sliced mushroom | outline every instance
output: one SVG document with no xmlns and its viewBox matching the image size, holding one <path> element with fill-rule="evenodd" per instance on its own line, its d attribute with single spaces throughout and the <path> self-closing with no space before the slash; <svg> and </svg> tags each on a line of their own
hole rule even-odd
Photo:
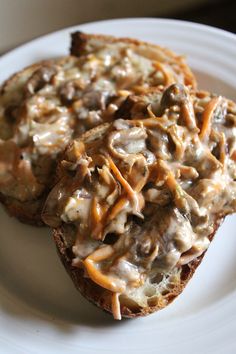
<svg viewBox="0 0 236 354">
<path fill-rule="evenodd" d="M 164 92 L 161 100 L 161 104 L 160 105 L 163 112 L 164 112 L 165 109 L 175 105 L 180 105 L 184 103 L 187 100 L 188 96 L 186 89 L 183 85 L 179 84 L 173 84 L 167 88 Z"/>
<path fill-rule="evenodd" d="M 25 87 L 25 92 L 27 97 L 33 95 L 40 90 L 47 84 L 51 82 L 52 78 L 56 75 L 57 71 L 58 71 L 56 66 L 51 64 L 45 64 L 35 71 L 29 79 Z"/>
<path fill-rule="evenodd" d="M 67 105 L 81 98 L 82 96 L 82 91 L 83 87 L 81 87 L 81 84 L 79 80 L 72 80 L 74 81 L 69 81 L 65 83 L 60 87 L 59 92 L 60 98 L 63 104 Z"/>
</svg>

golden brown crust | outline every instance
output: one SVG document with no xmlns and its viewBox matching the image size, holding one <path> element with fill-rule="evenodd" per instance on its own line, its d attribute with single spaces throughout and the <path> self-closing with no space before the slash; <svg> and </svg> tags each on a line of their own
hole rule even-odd
<svg viewBox="0 0 236 354">
<path fill-rule="evenodd" d="M 124 42 L 122 43 L 132 44 L 137 46 L 144 45 L 157 50 L 174 62 L 175 64 L 184 75 L 184 84 L 188 86 L 189 84 L 193 88 L 197 88 L 197 83 L 194 75 L 191 70 L 186 63 L 184 57 L 176 54 L 172 51 L 166 48 L 161 47 L 157 45 L 135 39 L 128 38 L 124 37 L 124 38 L 115 37 L 107 35 L 100 35 L 88 34 L 78 31 L 71 34 L 71 41 L 70 54 L 76 56 L 80 56 L 88 53 L 86 46 L 89 40 L 93 39 L 95 40 L 102 41 L 107 44 L 108 43 L 119 43 Z"/>
<path fill-rule="evenodd" d="M 73 252 L 72 253 L 71 243 L 68 239 L 68 232 L 65 225 L 53 230 L 53 235 L 59 256 L 67 272 L 70 276 L 75 286 L 85 298 L 100 308 L 109 313 L 112 314 L 111 303 L 111 292 L 100 287 L 88 278 L 84 277 L 84 270 L 76 267 L 72 266 Z M 121 316 L 127 318 L 134 318 L 148 315 L 162 309 L 171 303 L 183 290 L 201 262 L 206 252 L 205 251 L 202 255 L 188 264 L 182 266 L 181 275 L 181 282 L 165 296 L 165 302 L 161 302 L 152 306 L 142 308 L 137 306 L 126 306 L 121 304 Z M 219 227 L 223 221 L 223 217 L 219 217 L 216 221 L 213 233 L 209 237 L 210 241 L 212 241 Z"/>
</svg>

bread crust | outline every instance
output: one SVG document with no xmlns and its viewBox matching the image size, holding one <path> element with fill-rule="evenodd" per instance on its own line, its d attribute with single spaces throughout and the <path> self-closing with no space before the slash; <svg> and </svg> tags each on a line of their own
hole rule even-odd
<svg viewBox="0 0 236 354">
<path fill-rule="evenodd" d="M 27 224 L 31 225 L 40 226 L 44 225 L 41 219 L 41 210 L 45 200 L 45 196 L 41 197 L 38 201 L 35 200 L 28 202 L 23 203 L 13 198 L 5 196 L 4 194 L 0 193 L 0 201 L 3 205 L 5 209 L 10 216 L 15 217 L 20 221 Z M 41 61 L 35 64 L 30 65 L 18 72 L 9 77 L 0 87 L 0 97 L 7 93 L 11 88 L 19 79 L 23 75 L 27 75 L 28 71 L 30 74 L 37 70 L 41 65 L 50 63 L 50 60 Z"/>
<path fill-rule="evenodd" d="M 153 44 L 135 39 L 129 38 L 124 37 L 124 38 L 115 37 L 107 35 L 88 34 L 80 31 L 77 31 L 71 34 L 71 41 L 70 54 L 79 57 L 85 54 L 88 54 L 88 49 L 86 47 L 90 40 L 95 40 L 103 42 L 106 44 L 119 43 L 125 43 L 134 45 L 138 47 L 142 45 L 148 48 L 153 49 L 157 51 L 163 55 L 175 64 L 180 71 L 184 74 L 184 84 L 193 88 L 197 88 L 197 82 L 195 77 L 188 65 L 186 63 L 184 56 L 178 55 L 169 49 Z"/>
<path fill-rule="evenodd" d="M 53 230 L 53 236 L 56 246 L 58 254 L 67 272 L 71 278 L 75 286 L 84 297 L 96 306 L 109 313 L 112 314 L 111 301 L 111 292 L 102 288 L 88 278 L 84 276 L 84 272 L 82 268 L 77 268 L 72 265 L 73 254 L 71 245 L 67 244 L 66 238 L 67 234 L 66 227 L 67 226 L 63 225 Z M 133 306 L 132 307 L 126 306 L 121 303 L 121 315 L 125 318 L 134 318 L 149 315 L 162 309 L 171 303 L 183 290 L 191 278 L 202 261 L 206 252 L 205 251 L 202 255 L 189 263 L 181 267 L 181 280 L 179 284 L 171 290 L 172 291 L 165 296 L 165 302 L 161 302 L 154 306 L 143 307 Z M 212 241 L 216 233 L 224 218 L 220 217 L 216 220 L 213 233 L 209 237 L 210 241 Z"/>
</svg>

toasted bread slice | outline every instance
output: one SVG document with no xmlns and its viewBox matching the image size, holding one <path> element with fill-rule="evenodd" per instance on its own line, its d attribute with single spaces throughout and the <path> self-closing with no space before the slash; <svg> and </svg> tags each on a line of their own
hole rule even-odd
<svg viewBox="0 0 236 354">
<path fill-rule="evenodd" d="M 6 208 L 10 215 L 15 216 L 23 222 L 35 225 L 42 225 L 41 215 L 42 207 L 50 187 L 52 187 L 56 159 L 64 149 L 72 136 L 73 118 L 63 119 L 63 112 L 59 112 L 61 105 L 56 96 L 52 91 L 52 87 L 58 85 L 54 81 L 59 70 L 73 66 L 75 59 L 70 56 L 62 59 L 48 60 L 34 64 L 13 75 L 0 87 L 0 200 Z M 42 136 L 48 134 L 48 140 Z"/>
<path fill-rule="evenodd" d="M 135 86 L 134 88 L 137 92 L 139 85 L 142 92 L 143 81 L 143 77 L 149 75 L 149 86 L 155 87 L 159 85 L 168 86 L 171 84 L 176 82 L 191 86 L 192 88 L 196 88 L 196 80 L 192 72 L 186 63 L 184 57 L 176 54 L 172 51 L 154 44 L 128 38 L 118 38 L 106 35 L 99 35 L 89 34 L 78 31 L 73 33 L 72 32 L 71 54 L 79 57 L 84 55 L 95 54 L 102 57 L 106 57 L 107 61 L 112 57 L 116 58 L 119 65 L 122 70 L 129 69 L 129 70 L 139 66 L 139 70 L 135 72 L 137 89 Z M 147 68 L 151 66 L 155 67 L 155 73 L 151 72 L 147 74 Z M 129 72 L 127 72 L 126 76 L 129 76 Z"/>
<path fill-rule="evenodd" d="M 4 83 L 0 90 L 0 199 L 10 213 L 23 221 L 33 224 L 42 224 L 40 214 L 47 194 L 53 184 L 56 161 L 72 137 L 77 137 L 87 130 L 104 122 L 113 121 L 116 112 L 130 93 L 149 90 L 153 86 L 162 86 L 173 81 L 183 81 L 193 86 L 195 85 L 195 79 L 182 58 L 165 49 L 131 40 L 100 36 L 94 36 L 77 33 L 72 36 L 72 53 L 80 56 L 71 56 L 59 59 L 37 63 L 14 75 Z M 79 51 L 78 42 L 84 42 Z"/>
<path fill-rule="evenodd" d="M 76 286 L 84 296 L 106 311 L 112 312 L 115 318 L 142 316 L 166 307 L 183 289 L 200 263 L 217 229 L 225 216 L 236 211 L 236 184 L 235 147 L 236 105 L 227 99 L 204 92 L 189 91 L 185 86 L 174 84 L 163 92 L 157 91 L 133 99 L 134 104 L 130 106 L 129 120 L 119 119 L 112 123 L 103 125 L 89 131 L 69 145 L 58 168 L 58 183 L 49 194 L 43 213 L 44 222 L 53 228 L 54 239 L 61 259 Z"/>
<path fill-rule="evenodd" d="M 20 177 L 18 174 L 24 173 L 24 170 L 11 173 L 12 167 L 16 159 L 21 159 L 19 151 L 13 141 L 12 141 L 9 146 L 8 141 L 12 140 L 14 127 L 18 119 L 18 113 L 15 111 L 17 107 L 23 100 L 24 93 L 26 83 L 34 73 L 42 67 L 47 67 L 56 64 L 57 61 L 43 61 L 32 65 L 11 76 L 2 86 L 0 89 L 0 202 L 4 205 L 11 216 L 15 216 L 21 221 L 29 224 L 41 226 L 43 224 L 40 213 L 47 194 L 47 192 L 42 194 L 36 199 L 22 201 L 14 197 L 14 190 L 16 186 L 20 184 Z M 6 184 L 8 191 L 4 191 Z"/>
</svg>

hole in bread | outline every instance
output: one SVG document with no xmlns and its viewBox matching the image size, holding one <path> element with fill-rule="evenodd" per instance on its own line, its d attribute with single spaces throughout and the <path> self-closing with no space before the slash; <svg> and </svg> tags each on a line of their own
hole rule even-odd
<svg viewBox="0 0 236 354">
<path fill-rule="evenodd" d="M 157 284 L 161 283 L 161 282 L 163 279 L 163 275 L 160 273 L 159 272 L 156 276 L 151 279 L 150 280 L 151 284 Z"/>
<path fill-rule="evenodd" d="M 147 287 L 144 291 L 144 295 L 148 297 L 151 297 L 155 295 L 156 293 L 156 289 L 153 287 Z"/>
<path fill-rule="evenodd" d="M 140 310 L 140 306 L 133 300 L 124 295 L 121 295 L 120 298 L 120 302 L 123 307 L 127 307 L 129 309 L 134 313 L 138 313 Z"/>
<path fill-rule="evenodd" d="M 111 245 L 115 244 L 119 237 L 119 235 L 114 233 L 108 233 L 105 237 L 103 241 L 103 243 L 110 245 Z"/>
<path fill-rule="evenodd" d="M 147 301 L 148 306 L 152 307 L 157 305 L 158 303 L 158 297 L 156 296 L 152 296 L 154 297 L 149 298 Z"/>
<path fill-rule="evenodd" d="M 162 289 L 161 294 L 164 296 L 169 294 L 169 290 L 167 289 L 163 290 Z"/>
<path fill-rule="evenodd" d="M 176 285 L 172 283 L 171 282 L 168 286 L 169 289 L 174 289 Z"/>
</svg>

